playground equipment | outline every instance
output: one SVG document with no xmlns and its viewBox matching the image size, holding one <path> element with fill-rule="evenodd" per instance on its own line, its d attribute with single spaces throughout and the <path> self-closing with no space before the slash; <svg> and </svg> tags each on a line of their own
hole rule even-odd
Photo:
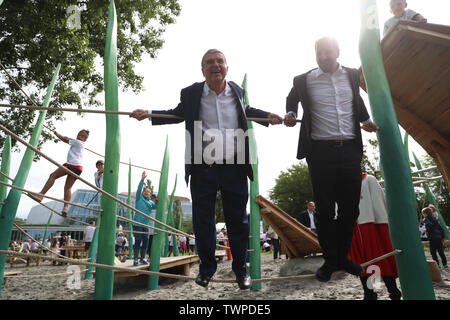
<svg viewBox="0 0 450 320">
<path fill-rule="evenodd" d="M 381 40 L 381 50 L 383 62 L 398 121 L 398 122 L 426 151 L 435 161 L 449 191 L 450 189 L 450 93 L 448 85 L 450 81 L 450 26 L 438 25 L 429 23 L 423 24 L 412 21 L 401 21 Z M 366 90 L 364 76 L 361 71 L 361 87 Z"/>
</svg>

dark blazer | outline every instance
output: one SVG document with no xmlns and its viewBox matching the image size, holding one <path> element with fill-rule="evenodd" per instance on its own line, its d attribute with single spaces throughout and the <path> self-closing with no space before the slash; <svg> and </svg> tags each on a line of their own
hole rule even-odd
<svg viewBox="0 0 450 320">
<path fill-rule="evenodd" d="M 200 121 L 199 115 L 201 99 L 205 82 L 205 81 L 191 85 L 181 90 L 181 95 L 180 102 L 176 108 L 163 111 L 152 111 L 153 114 L 167 114 L 179 116 L 184 118 L 184 120 L 178 119 L 152 118 L 152 125 L 158 125 L 178 123 L 185 121 L 186 130 L 191 134 L 191 141 L 194 137 L 194 121 Z M 247 122 L 247 117 L 267 118 L 270 113 L 244 105 L 244 90 L 234 82 L 227 81 L 237 98 L 238 102 L 237 109 L 238 107 L 239 122 L 239 128 L 244 130 L 245 133 L 248 129 Z M 246 173 L 250 180 L 253 180 L 253 170 L 249 160 L 249 146 L 248 137 L 246 134 L 245 141 L 245 159 Z M 190 143 L 190 161 L 189 163 L 185 163 L 185 178 L 187 184 L 192 171 L 192 167 L 195 166 L 194 161 L 194 143 Z M 262 125 L 268 126 L 268 123 L 262 121 Z M 185 148 L 189 147 L 187 144 Z"/>
<path fill-rule="evenodd" d="M 297 155 L 297 159 L 302 159 L 308 156 L 311 150 L 311 102 L 307 90 L 307 76 L 313 69 L 305 73 L 295 77 L 293 81 L 293 86 L 286 100 L 286 112 L 293 111 L 298 115 L 298 102 L 301 102 L 303 110 L 303 115 L 301 124 Z M 360 123 L 370 118 L 362 98 L 359 93 L 360 76 L 358 69 L 343 67 L 347 72 L 350 79 L 351 88 L 353 93 L 353 102 L 354 122 L 356 137 L 356 139 L 360 147 L 361 155 L 363 151 L 363 147 L 360 127 Z"/>
<path fill-rule="evenodd" d="M 311 226 L 311 223 L 309 214 L 307 210 L 302 212 L 301 212 L 297 220 L 302 224 L 308 228 L 312 227 Z M 314 220 L 316 227 L 317 225 L 316 220 L 316 212 L 314 212 Z"/>
</svg>

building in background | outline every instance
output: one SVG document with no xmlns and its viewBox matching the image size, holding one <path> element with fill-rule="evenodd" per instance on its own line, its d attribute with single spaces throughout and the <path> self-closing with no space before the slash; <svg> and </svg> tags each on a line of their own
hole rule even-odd
<svg viewBox="0 0 450 320">
<path fill-rule="evenodd" d="M 68 217 L 88 224 L 92 220 L 97 220 L 98 212 L 87 209 L 89 208 L 100 209 L 101 193 L 93 190 L 79 189 L 72 193 L 71 202 L 88 208 L 82 208 L 72 205 L 69 208 Z M 52 211 L 39 204 L 32 208 L 26 220 L 26 224 L 20 226 L 36 240 L 42 240 L 47 223 Z M 64 231 L 71 239 L 82 240 L 85 225 L 74 221 L 65 219 L 59 215 L 53 214 L 49 226 L 47 239 L 58 236 Z M 174 196 L 174 199 L 180 200 L 183 213 L 183 221 L 192 220 L 192 205 L 189 198 Z M 57 212 L 61 212 L 64 203 L 58 201 L 42 202 Z M 17 228 L 13 227 L 11 240 L 23 240 L 28 239 Z M 123 217 L 128 218 L 128 208 L 118 203 L 117 206 L 117 215 Z M 124 230 L 128 229 L 128 221 L 117 220 L 117 228 L 121 226 Z M 117 196 L 122 202 L 127 203 L 128 193 L 121 193 Z M 131 206 L 135 207 L 135 191 L 131 195 Z M 132 216 L 138 213 L 132 212 Z"/>
</svg>

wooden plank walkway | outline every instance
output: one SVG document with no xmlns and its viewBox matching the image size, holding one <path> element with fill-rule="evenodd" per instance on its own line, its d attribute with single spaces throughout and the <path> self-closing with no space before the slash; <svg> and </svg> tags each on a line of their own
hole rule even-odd
<svg viewBox="0 0 450 320">
<path fill-rule="evenodd" d="M 188 256 L 183 256 L 161 257 L 160 260 L 160 271 L 182 266 L 182 274 L 186 276 L 190 276 L 190 268 L 200 261 L 198 255 L 190 255 Z M 129 259 L 124 262 L 120 262 L 117 258 L 116 261 L 115 266 L 118 266 L 136 270 L 144 270 L 149 269 L 149 264 L 146 265 L 140 264 L 137 266 L 133 266 L 133 259 Z M 114 273 L 114 278 L 137 276 L 141 275 L 141 273 L 130 271 L 119 271 L 115 270 Z M 222 260 L 226 255 L 226 250 L 217 250 L 215 254 L 216 258 Z M 95 277 L 95 271 L 91 273 L 93 273 Z"/>
<path fill-rule="evenodd" d="M 256 196 L 256 202 L 261 206 L 260 214 L 264 219 L 274 230 L 278 235 L 287 250 L 286 254 L 290 257 L 302 257 L 312 253 L 317 253 L 322 252 L 316 234 L 311 231 L 306 227 L 275 205 L 263 197 L 261 196 Z"/>
</svg>

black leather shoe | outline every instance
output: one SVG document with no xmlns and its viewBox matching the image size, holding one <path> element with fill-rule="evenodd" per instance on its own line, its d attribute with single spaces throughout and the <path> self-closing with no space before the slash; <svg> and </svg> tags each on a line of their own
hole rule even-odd
<svg viewBox="0 0 450 320">
<path fill-rule="evenodd" d="M 333 267 L 326 263 L 325 263 L 316 271 L 315 275 L 317 279 L 318 280 L 322 282 L 326 282 L 330 280 L 333 272 L 337 269 Z"/>
<path fill-rule="evenodd" d="M 240 289 L 243 290 L 249 289 L 251 285 L 251 279 L 249 275 L 245 275 L 243 276 L 239 276 L 236 278 L 236 282 L 237 282 Z"/>
<path fill-rule="evenodd" d="M 195 280 L 195 283 L 201 286 L 206 288 L 208 285 L 211 278 L 211 277 L 206 275 L 198 274 Z"/>
<path fill-rule="evenodd" d="M 359 275 L 365 272 L 364 271 L 364 270 L 359 264 L 347 259 L 342 263 L 341 268 L 347 272 L 353 275 Z"/>
</svg>

